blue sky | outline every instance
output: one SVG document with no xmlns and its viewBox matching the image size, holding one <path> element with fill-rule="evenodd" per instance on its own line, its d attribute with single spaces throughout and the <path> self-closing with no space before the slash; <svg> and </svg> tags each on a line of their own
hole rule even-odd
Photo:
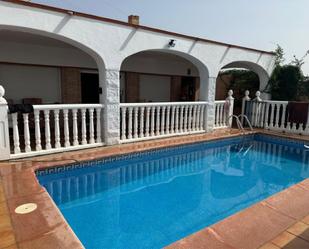
<svg viewBox="0 0 309 249">
<path fill-rule="evenodd" d="M 309 48 L 309 0 L 303 0 L 193 0 L 189 1 L 181 0 L 157 0 L 155 1 L 145 0 L 38 0 L 33 2 L 56 6 L 93 14 L 126 21 L 128 15 L 133 14 L 139 15 L 141 19 L 141 24 L 187 34 L 235 44 L 267 50 L 275 50 L 276 44 L 280 44 L 285 50 L 288 63 L 294 54 L 301 58 Z M 303 71 L 309 75 L 309 56 L 306 63 L 303 67 Z"/>
</svg>

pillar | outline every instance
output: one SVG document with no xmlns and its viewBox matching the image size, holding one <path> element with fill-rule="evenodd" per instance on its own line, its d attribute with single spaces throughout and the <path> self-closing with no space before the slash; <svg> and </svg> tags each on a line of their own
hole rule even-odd
<svg viewBox="0 0 309 249">
<path fill-rule="evenodd" d="M 99 68 L 100 76 L 100 85 L 102 88 L 102 94 L 100 97 L 101 103 L 105 104 L 104 105 L 104 109 L 102 117 L 102 127 L 104 136 L 104 140 L 107 145 L 119 144 L 120 140 L 120 71 L 117 69 L 109 69 Z"/>
<path fill-rule="evenodd" d="M 214 127 L 215 117 L 215 103 L 214 105 L 215 99 L 215 95 L 216 83 L 217 77 L 204 77 L 201 75 L 200 93 L 200 97 L 201 101 L 206 101 L 208 102 L 208 106 L 207 106 L 204 118 L 205 118 L 205 128 L 206 132 L 208 132 L 212 131 Z"/>
<path fill-rule="evenodd" d="M 264 91 L 266 88 L 268 84 L 269 80 L 269 76 L 265 73 L 260 73 L 259 75 L 258 73 L 260 84 L 260 86 L 261 98 L 265 100 L 271 100 L 271 95 L 268 93 L 264 92 Z"/>
<path fill-rule="evenodd" d="M 8 118 L 8 109 L 7 102 L 4 98 L 5 93 L 5 89 L 0 85 L 0 160 L 8 160 L 10 157 L 10 150 L 9 137 Z"/>
</svg>

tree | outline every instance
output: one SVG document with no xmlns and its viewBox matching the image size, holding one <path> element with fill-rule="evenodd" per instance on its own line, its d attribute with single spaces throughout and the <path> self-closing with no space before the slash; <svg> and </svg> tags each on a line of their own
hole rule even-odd
<svg viewBox="0 0 309 249">
<path fill-rule="evenodd" d="M 309 83 L 308 78 L 304 76 L 301 68 L 307 55 L 309 54 L 309 51 L 306 52 L 304 56 L 299 59 L 294 55 L 294 59 L 288 64 L 282 64 L 285 62 L 284 53 L 283 49 L 278 45 L 275 51 L 276 55 L 275 63 L 275 67 L 265 91 L 272 95 L 272 99 L 279 100 L 303 100 L 305 96 L 309 97 Z"/>
</svg>

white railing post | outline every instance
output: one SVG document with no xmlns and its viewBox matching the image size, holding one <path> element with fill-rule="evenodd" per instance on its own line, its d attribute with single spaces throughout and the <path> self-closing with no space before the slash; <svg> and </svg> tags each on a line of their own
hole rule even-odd
<svg viewBox="0 0 309 249">
<path fill-rule="evenodd" d="M 229 117 L 225 120 L 227 120 L 227 123 L 229 127 L 232 127 L 232 118 L 229 118 L 232 114 L 233 116 L 234 103 L 233 90 L 229 90 L 228 93 L 228 97 L 226 99 L 227 104 L 228 108 L 227 117 Z"/>
<path fill-rule="evenodd" d="M 253 105 L 252 122 L 253 126 L 257 126 L 258 128 L 259 124 L 259 120 L 261 115 L 261 105 L 262 99 L 260 98 L 261 94 L 260 90 L 259 92 L 258 90 L 256 93 L 256 99 L 255 97 Z"/>
<path fill-rule="evenodd" d="M 7 102 L 4 98 L 5 93 L 5 89 L 0 85 L 0 160 L 8 160 L 10 157 L 10 148 L 9 137 L 8 118 L 8 109 Z"/>
<path fill-rule="evenodd" d="M 38 151 L 42 150 L 41 142 L 41 138 L 40 123 L 40 111 L 38 110 L 34 110 L 34 114 L 35 128 L 35 137 L 36 147 L 36 151 Z"/>
<path fill-rule="evenodd" d="M 249 96 L 250 93 L 249 90 L 246 90 L 245 93 L 245 95 L 242 100 L 242 104 L 241 115 L 242 115 L 241 117 L 241 121 L 242 125 L 245 124 L 243 123 L 244 119 L 243 115 L 245 115 L 245 112 L 247 101 L 250 101 L 251 99 Z"/>
</svg>

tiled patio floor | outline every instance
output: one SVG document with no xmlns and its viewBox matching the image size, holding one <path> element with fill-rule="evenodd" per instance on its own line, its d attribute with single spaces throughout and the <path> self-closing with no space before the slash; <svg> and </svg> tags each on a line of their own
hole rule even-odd
<svg viewBox="0 0 309 249">
<path fill-rule="evenodd" d="M 66 164 L 75 161 L 81 161 L 140 151 L 157 148 L 239 135 L 239 130 L 218 130 L 213 133 L 207 134 L 177 137 L 108 147 L 103 147 L 73 152 L 69 152 L 26 159 L 17 161 L 5 162 L 0 162 L 0 249 L 9 248 L 44 249 L 55 248 L 82 248 L 82 246 L 45 190 L 39 184 L 34 173 L 36 169 Z M 293 248 L 297 249 L 308 248 L 308 236 L 309 216 L 303 218 L 309 214 L 309 179 L 294 186 L 214 225 L 173 244 L 168 248 L 205 248 L 209 249 L 224 248 L 237 248 L 244 249 L 257 248 L 268 242 L 263 248 Z M 14 211 L 17 206 L 29 202 L 35 202 L 39 208 L 32 213 L 24 215 L 18 215 Z M 275 239 L 281 232 L 285 232 Z"/>
</svg>

